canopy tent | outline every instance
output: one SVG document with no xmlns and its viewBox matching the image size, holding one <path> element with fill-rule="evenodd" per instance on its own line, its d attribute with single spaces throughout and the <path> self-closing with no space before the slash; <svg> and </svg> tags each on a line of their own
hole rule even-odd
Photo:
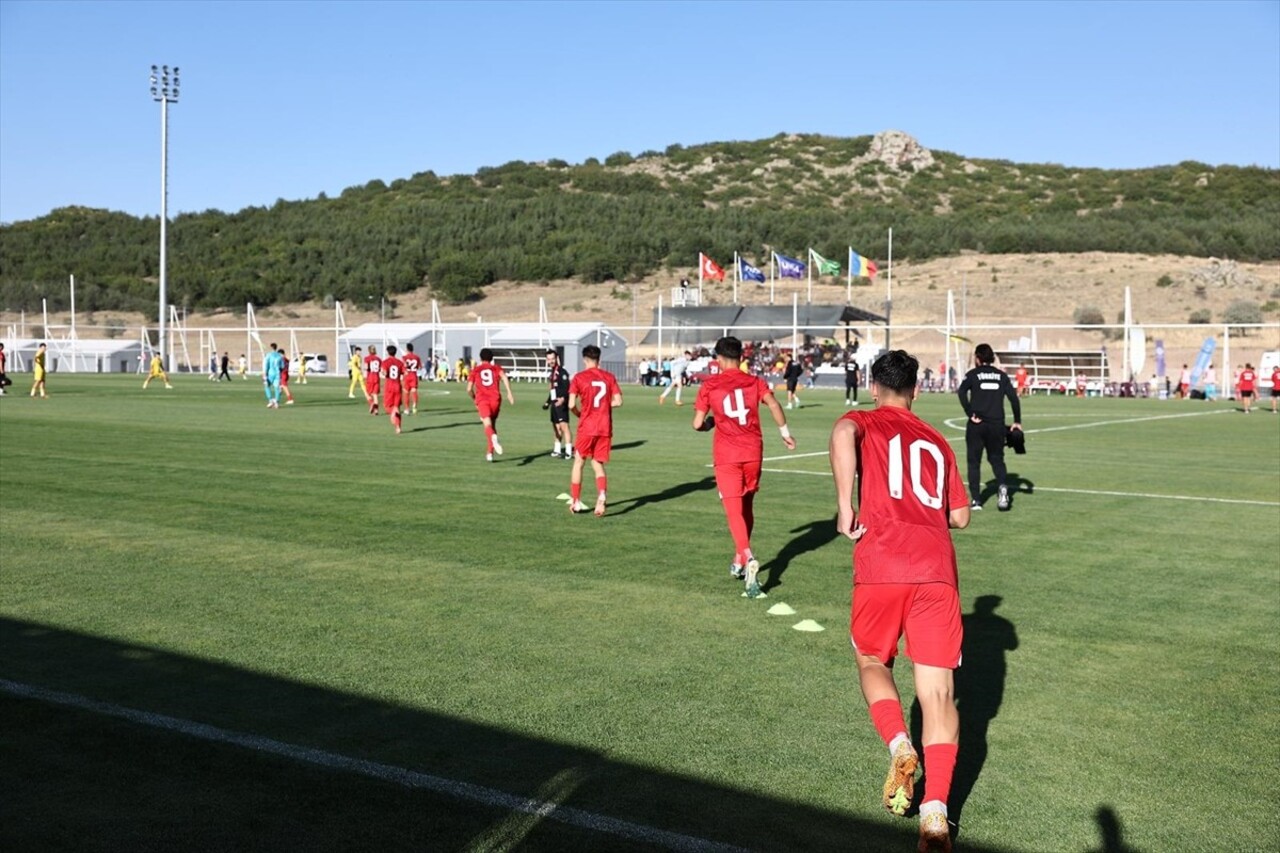
<svg viewBox="0 0 1280 853">
<path fill-rule="evenodd" d="M 669 308 L 654 311 L 652 326 L 641 343 L 646 345 L 662 343 L 675 345 L 708 344 L 727 333 L 731 333 L 745 340 L 773 340 L 790 337 L 794 331 L 806 335 L 829 338 L 841 325 L 855 323 L 888 323 L 885 317 L 852 306 L 804 304 L 796 306 L 720 306 Z"/>
</svg>

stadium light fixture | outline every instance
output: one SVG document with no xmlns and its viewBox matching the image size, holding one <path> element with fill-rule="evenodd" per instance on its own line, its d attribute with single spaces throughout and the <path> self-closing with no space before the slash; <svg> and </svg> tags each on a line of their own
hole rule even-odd
<svg viewBox="0 0 1280 853">
<path fill-rule="evenodd" d="M 151 65 L 149 81 L 152 99 L 161 104 L 161 199 L 160 222 L 159 287 L 159 353 L 167 371 L 173 369 L 166 331 L 167 295 L 167 216 L 168 104 L 178 102 L 179 92 L 179 66 L 171 68 L 167 65 Z"/>
</svg>

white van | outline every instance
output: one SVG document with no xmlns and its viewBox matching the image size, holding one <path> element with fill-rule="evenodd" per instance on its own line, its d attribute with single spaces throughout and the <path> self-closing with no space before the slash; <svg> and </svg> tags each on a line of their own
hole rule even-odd
<svg viewBox="0 0 1280 853">
<path fill-rule="evenodd" d="M 303 364 L 307 373 L 324 374 L 328 374 L 328 360 L 325 354 L 306 353 L 302 357 Z"/>
<path fill-rule="evenodd" d="M 1274 369 L 1280 365 L 1280 349 L 1262 352 L 1256 372 L 1258 377 L 1257 385 L 1259 389 L 1270 391 L 1272 387 L 1271 377 Z"/>
</svg>

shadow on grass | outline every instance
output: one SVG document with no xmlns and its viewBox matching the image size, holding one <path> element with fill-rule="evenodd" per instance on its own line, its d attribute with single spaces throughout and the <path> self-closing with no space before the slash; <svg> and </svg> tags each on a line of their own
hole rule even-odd
<svg viewBox="0 0 1280 853">
<path fill-rule="evenodd" d="M 959 717 L 960 746 L 948 801 L 948 818 L 952 822 L 960 826 L 964 807 L 976 784 L 988 757 L 988 734 L 991 723 L 999 713 L 1003 700 L 1007 670 L 1006 653 L 1018 649 L 1019 641 L 1013 623 L 994 612 L 1003 601 L 998 595 L 984 595 L 975 598 L 973 612 L 962 614 L 964 636 L 962 646 L 962 665 L 955 670 L 955 694 Z M 918 700 L 911 708 L 911 723 L 913 739 L 918 746 L 921 742 L 922 716 Z M 924 784 L 917 784 L 917 801 L 923 796 Z"/>
<path fill-rule="evenodd" d="M 406 432 L 415 433 L 436 430 L 448 429 L 452 428 L 469 426 L 473 425 L 474 421 L 456 421 L 447 423 L 419 426 L 406 430 Z M 420 414 L 412 417 L 420 417 Z"/>
<path fill-rule="evenodd" d="M 792 562 L 797 558 L 821 548 L 838 537 L 834 516 L 813 521 L 795 528 L 788 532 L 798 535 L 790 539 L 767 566 L 769 576 L 761 588 L 766 592 L 780 585 L 782 576 Z"/>
<path fill-rule="evenodd" d="M 680 483 L 661 491 L 648 495 L 626 499 L 610 504 L 610 515 L 622 515 L 639 509 L 645 506 L 679 498 L 701 491 L 711 490 L 715 488 L 715 479 L 714 475 L 709 475 L 700 480 Z"/>
<path fill-rule="evenodd" d="M 1113 809 L 1107 806 L 1101 806 L 1094 815 L 1102 840 L 1102 846 L 1097 849 L 1097 853 L 1138 853 L 1137 849 L 1126 845 L 1123 840 L 1123 829 L 1118 816 Z"/>
<path fill-rule="evenodd" d="M 1006 476 L 1006 483 L 1009 489 L 1011 509 L 1015 504 L 1020 494 L 1030 495 L 1034 493 L 1034 482 L 1021 476 L 1017 472 L 1007 471 Z M 986 506 L 990 500 L 994 499 L 998 493 L 998 482 L 993 479 L 983 485 L 979 499 Z"/>
<path fill-rule="evenodd" d="M 612 759 L 603 753 L 356 694 L 327 689 L 148 647 L 134 646 L 27 622 L 0 619 L 0 673 L 13 682 L 146 712 L 123 720 L 106 707 L 71 707 L 53 697 L 17 698 L 10 687 L 0 689 L 0 788 L 5 792 L 6 818 L 0 826 L 0 845 L 9 850 L 432 850 L 491 849 L 556 850 L 728 849 L 905 851 L 914 847 L 914 824 L 888 819 L 871 821 Z M 514 811 L 498 792 L 557 804 L 541 817 Z M 157 715 L 193 723 L 175 732 Z M 219 738 L 228 731 L 252 736 L 233 744 Z M 441 780 L 443 785 L 413 784 L 423 779 Z"/>
</svg>

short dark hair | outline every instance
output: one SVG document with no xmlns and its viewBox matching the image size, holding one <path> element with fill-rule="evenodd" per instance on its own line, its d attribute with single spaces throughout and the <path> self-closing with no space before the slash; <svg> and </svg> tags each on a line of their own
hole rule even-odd
<svg viewBox="0 0 1280 853">
<path fill-rule="evenodd" d="M 880 355 L 872 364 L 871 373 L 871 380 L 882 387 L 901 394 L 907 393 L 917 385 L 919 361 L 904 350 L 891 350 Z"/>
<path fill-rule="evenodd" d="M 405 346 L 406 351 L 412 353 L 414 350 L 413 344 L 408 342 Z"/>
<path fill-rule="evenodd" d="M 481 361 L 487 362 L 491 361 L 493 357 L 493 351 L 489 348 L 482 348 L 479 353 L 479 357 Z"/>
<path fill-rule="evenodd" d="M 559 357 L 557 350 L 553 349 L 547 349 L 544 355 Z"/>
<path fill-rule="evenodd" d="M 727 336 L 718 339 L 714 347 L 714 352 L 716 356 L 723 357 L 732 360 L 741 360 L 743 349 L 742 341 L 732 336 Z"/>
<path fill-rule="evenodd" d="M 993 364 L 995 360 L 995 356 L 991 346 L 985 343 L 981 343 L 975 349 L 975 356 L 978 362 L 985 365 Z"/>
<path fill-rule="evenodd" d="M 583 358 L 593 360 L 598 362 L 601 356 L 601 348 L 593 344 L 588 345 L 583 347 L 582 352 Z"/>
<path fill-rule="evenodd" d="M 395 356 L 397 351 L 397 347 L 393 344 L 389 344 L 386 348 L 387 354 L 391 356 Z"/>
</svg>

